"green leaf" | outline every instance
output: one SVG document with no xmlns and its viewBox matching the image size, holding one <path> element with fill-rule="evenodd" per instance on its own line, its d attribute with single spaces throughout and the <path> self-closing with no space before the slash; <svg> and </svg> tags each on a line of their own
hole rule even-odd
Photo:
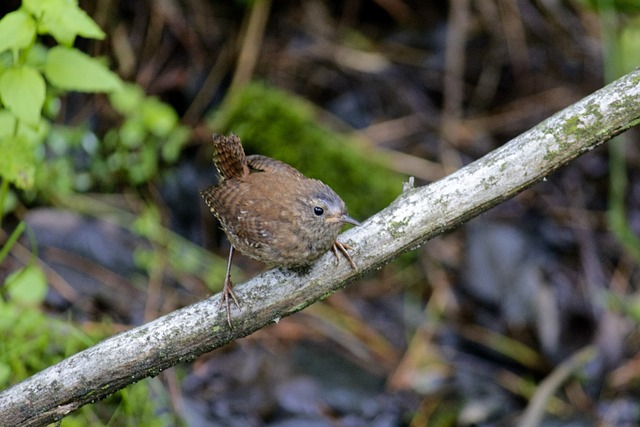
<svg viewBox="0 0 640 427">
<path fill-rule="evenodd" d="M 65 0 L 24 0 L 23 4 L 38 20 L 38 32 L 42 34 L 50 34 L 61 44 L 68 46 L 72 46 L 77 35 L 89 38 L 102 39 L 106 36 L 100 28 L 83 10 L 78 7 L 77 2 Z"/>
<path fill-rule="evenodd" d="M 144 237 L 157 239 L 161 236 L 163 232 L 160 212 L 157 207 L 153 205 L 148 205 L 134 221 L 132 225 L 132 230 L 136 233 Z"/>
<path fill-rule="evenodd" d="M 26 52 L 24 59 L 24 63 L 28 64 L 33 67 L 39 70 L 43 69 L 45 64 L 48 52 L 48 48 L 41 44 L 36 41 Z"/>
<path fill-rule="evenodd" d="M 63 27 L 76 34 L 84 37 L 102 40 L 105 36 L 105 34 L 93 19 L 87 15 L 85 11 L 81 9 L 77 6 L 69 7 L 67 11 L 59 16 L 59 19 L 51 24 L 52 28 Z M 54 30 L 50 33 L 57 39 Z M 70 46 L 73 42 L 71 40 Z"/>
<path fill-rule="evenodd" d="M 6 153 L 0 156 L 0 176 L 19 187 L 25 189 L 32 187 L 35 173 L 35 160 L 33 144 L 24 136 L 17 135 L 0 139 L 0 153 Z"/>
<path fill-rule="evenodd" d="M 4 109 L 0 109 L 0 139 L 8 137 L 14 134 L 16 129 L 16 120 L 15 116 L 8 111 Z"/>
<path fill-rule="evenodd" d="M 40 304 L 45 298 L 47 291 L 47 283 L 45 275 L 39 267 L 35 264 L 30 264 L 11 274 L 7 277 L 5 284 L 7 287 L 9 295 L 12 301 L 25 306 L 32 306 Z"/>
<path fill-rule="evenodd" d="M 44 80 L 38 71 L 28 66 L 21 66 L 23 67 L 9 69 L 0 75 L 0 97 L 5 107 L 9 110 L 19 119 L 31 125 L 36 125 L 39 121 L 41 112 L 45 97 L 46 85 Z"/>
<path fill-rule="evenodd" d="M 67 46 L 72 46 L 77 35 L 97 39 L 104 39 L 105 35 L 98 25 L 82 10 L 77 7 L 70 8 L 64 13 L 54 16 L 46 15 L 38 28 L 41 33 L 49 33 L 61 44 Z"/>
<path fill-rule="evenodd" d="M 133 115 L 138 112 L 145 97 L 145 93 L 141 87 L 135 84 L 129 83 L 125 83 L 120 90 L 110 93 L 109 98 L 110 102 L 115 109 L 120 113 L 124 115 Z"/>
<path fill-rule="evenodd" d="M 38 19 L 42 19 L 45 14 L 57 14 L 61 13 L 65 9 L 65 4 L 75 4 L 71 1 L 57 0 L 23 0 L 22 3 L 24 8 L 28 11 L 34 16 Z"/>
<path fill-rule="evenodd" d="M 172 107 L 162 102 L 156 98 L 150 97 L 144 101 L 141 107 L 142 119 L 145 126 L 152 134 L 161 137 L 165 137 L 176 125 L 178 121 L 177 113 L 174 111 Z"/>
<path fill-rule="evenodd" d="M 118 76 L 97 60 L 75 49 L 61 46 L 56 46 L 49 51 L 46 62 L 44 72 L 47 79 L 50 83 L 58 88 L 65 90 L 72 90 L 84 92 L 109 92 L 120 89 L 122 82 Z"/>
<path fill-rule="evenodd" d="M 36 23 L 29 14 L 22 10 L 19 10 L 6 14 L 0 21 L 0 53 L 6 50 L 10 49 L 14 50 L 23 49 L 32 45 L 36 34 Z"/>
<path fill-rule="evenodd" d="M 135 149 L 144 143 L 146 135 L 145 129 L 142 123 L 139 119 L 133 118 L 125 120 L 118 132 L 119 137 L 120 135 L 120 141 L 122 146 L 129 149 Z"/>
<path fill-rule="evenodd" d="M 37 126 L 28 125 L 21 121 L 18 121 L 17 129 L 16 134 L 17 136 L 25 138 L 32 147 L 36 147 L 38 145 L 42 143 L 48 134 L 51 126 L 50 122 L 43 118 L 42 117 Z"/>
<path fill-rule="evenodd" d="M 162 146 L 162 156 L 163 160 L 169 163 L 173 163 L 176 162 L 180 154 L 182 147 L 188 142 L 190 135 L 190 129 L 185 126 L 178 126 L 174 129 L 173 129 Z"/>
</svg>

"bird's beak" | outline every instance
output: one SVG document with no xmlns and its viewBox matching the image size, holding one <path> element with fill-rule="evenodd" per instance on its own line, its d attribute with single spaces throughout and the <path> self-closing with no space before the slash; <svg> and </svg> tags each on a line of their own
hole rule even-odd
<svg viewBox="0 0 640 427">
<path fill-rule="evenodd" d="M 361 224 L 361 223 L 349 216 L 345 214 L 343 214 L 338 220 L 344 223 L 348 223 L 356 226 L 360 226 Z"/>
<path fill-rule="evenodd" d="M 359 226 L 362 224 L 346 214 L 342 214 L 339 216 L 334 216 L 328 217 L 326 218 L 326 222 L 331 223 L 347 223 Z"/>
</svg>

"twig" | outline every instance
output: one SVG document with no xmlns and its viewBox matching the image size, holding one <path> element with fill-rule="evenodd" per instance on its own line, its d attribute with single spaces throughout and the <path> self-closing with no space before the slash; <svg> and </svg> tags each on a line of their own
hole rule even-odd
<svg viewBox="0 0 640 427">
<path fill-rule="evenodd" d="M 230 90 L 232 91 L 245 84 L 251 79 L 262 43 L 271 5 L 271 0 L 256 0 L 251 6 L 244 36 Z"/>
<path fill-rule="evenodd" d="M 574 373 L 595 357 L 596 353 L 596 349 L 592 346 L 588 346 L 575 353 L 569 358 L 561 363 L 544 381 L 539 385 L 535 393 L 531 399 L 518 425 L 520 427 L 535 427 L 539 426 L 544 414 L 547 403 L 561 385 Z"/>
</svg>

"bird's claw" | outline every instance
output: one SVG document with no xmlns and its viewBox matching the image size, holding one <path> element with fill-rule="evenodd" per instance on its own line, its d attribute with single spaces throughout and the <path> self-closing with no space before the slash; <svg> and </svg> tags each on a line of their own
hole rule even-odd
<svg viewBox="0 0 640 427">
<path fill-rule="evenodd" d="M 336 241 L 332 247 L 334 254 L 336 258 L 336 263 L 338 264 L 340 260 L 340 252 L 347 259 L 353 269 L 357 271 L 357 266 L 348 252 L 348 250 L 353 250 L 354 248 L 347 244 Z"/>
<path fill-rule="evenodd" d="M 227 323 L 231 329 L 232 326 L 230 314 L 231 307 L 231 299 L 239 310 L 240 306 L 238 300 L 235 294 L 232 289 L 232 284 L 229 278 L 225 281 L 218 309 L 220 309 L 224 305 L 226 312 Z"/>
</svg>

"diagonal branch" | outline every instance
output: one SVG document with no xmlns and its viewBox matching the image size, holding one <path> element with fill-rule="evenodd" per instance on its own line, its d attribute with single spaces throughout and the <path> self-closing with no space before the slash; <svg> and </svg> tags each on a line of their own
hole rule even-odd
<svg viewBox="0 0 640 427">
<path fill-rule="evenodd" d="M 329 252 L 305 273 L 297 273 L 280 269 L 271 270 L 235 288 L 243 308 L 232 310 L 233 329 L 228 328 L 223 311 L 218 313 L 219 295 L 171 313 L 152 322 L 110 338 L 47 369 L 0 393 L 0 419 L 5 425 L 20 426 L 46 425 L 85 404 L 102 398 L 126 386 L 181 362 L 187 361 L 238 338 L 245 336 L 283 317 L 298 311 L 338 290 L 364 272 L 379 267 L 402 253 L 417 247 L 443 231 L 453 228 L 538 182 L 566 163 L 640 122 L 640 68 L 560 112 L 508 143 L 455 173 L 431 185 L 406 191 L 387 208 L 369 219 L 360 227 L 349 230 L 340 239 L 356 249 L 353 257 L 360 269 L 355 273 L 345 261 L 336 267 L 334 256 Z"/>
</svg>

